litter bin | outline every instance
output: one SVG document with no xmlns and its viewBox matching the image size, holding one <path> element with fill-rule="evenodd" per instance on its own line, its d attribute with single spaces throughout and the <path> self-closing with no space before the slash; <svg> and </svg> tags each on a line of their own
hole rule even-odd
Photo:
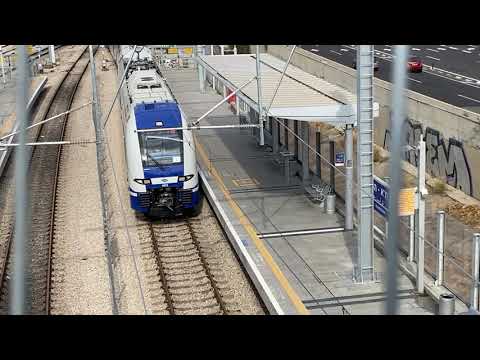
<svg viewBox="0 0 480 360">
<path fill-rule="evenodd" d="M 335 212 L 335 205 L 336 195 L 334 194 L 329 194 L 326 196 L 325 209 L 326 213 L 329 214 L 334 214 Z"/>
<path fill-rule="evenodd" d="M 454 315 L 455 309 L 455 297 L 451 294 L 444 293 L 446 294 L 440 294 L 439 304 L 439 308 L 438 315 Z"/>
</svg>

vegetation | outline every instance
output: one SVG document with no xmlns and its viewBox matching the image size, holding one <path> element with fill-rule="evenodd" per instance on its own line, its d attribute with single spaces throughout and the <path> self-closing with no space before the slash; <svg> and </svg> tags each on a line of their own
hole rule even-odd
<svg viewBox="0 0 480 360">
<path fill-rule="evenodd" d="M 442 181 L 438 179 L 434 179 L 431 184 L 432 190 L 433 193 L 438 194 L 443 194 L 446 190 L 446 184 Z"/>
<path fill-rule="evenodd" d="M 388 160 L 388 156 L 382 155 L 382 152 L 379 147 L 375 146 L 374 149 L 374 162 L 377 162 L 381 163 L 387 160 Z"/>
</svg>

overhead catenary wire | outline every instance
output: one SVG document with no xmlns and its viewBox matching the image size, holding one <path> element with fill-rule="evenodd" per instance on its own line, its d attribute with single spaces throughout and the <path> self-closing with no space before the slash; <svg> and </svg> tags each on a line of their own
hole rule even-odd
<svg viewBox="0 0 480 360">
<path fill-rule="evenodd" d="M 113 107 L 119 94 L 121 87 L 122 87 L 126 77 L 128 70 L 133 58 L 133 56 L 137 47 L 137 45 L 135 45 L 133 49 L 132 54 L 124 70 L 120 83 L 117 88 L 114 99 L 112 101 L 111 105 L 103 123 L 103 127 L 104 129 L 109 119 L 109 117 L 113 109 Z"/>
<path fill-rule="evenodd" d="M 137 259 L 136 255 L 134 250 L 125 210 L 123 203 L 121 200 L 121 193 L 116 172 L 112 155 L 110 147 L 110 142 L 108 136 L 104 136 L 104 140 L 107 146 L 107 152 L 115 184 L 116 190 L 120 205 L 120 210 L 125 227 L 129 247 L 131 254 L 136 277 L 138 282 L 140 296 L 144 312 L 147 316 L 148 312 L 143 287 L 141 281 Z M 107 131 L 108 130 L 104 129 L 106 135 Z"/>
<path fill-rule="evenodd" d="M 273 96 L 268 107 L 266 111 L 266 113 L 269 113 L 270 109 L 277 94 L 278 90 L 280 86 L 284 76 L 290 63 L 292 57 L 297 45 L 293 45 L 287 61 L 276 88 L 274 92 Z"/>
<path fill-rule="evenodd" d="M 83 108 L 93 103 L 91 101 L 82 105 L 64 112 L 44 120 L 36 123 L 27 127 L 25 130 L 28 130 L 40 125 L 41 125 L 52 120 L 56 119 L 73 112 Z M 0 138 L 0 141 L 4 140 L 13 136 L 19 133 L 21 131 L 19 130 L 18 130 L 14 132 L 6 135 Z M 2 144 L 0 143 L 0 145 L 4 145 Z"/>
<path fill-rule="evenodd" d="M 346 176 L 346 174 L 337 167 L 326 158 L 324 157 L 305 141 L 286 125 L 269 111 L 267 112 L 271 117 L 274 120 L 278 123 L 291 134 L 302 144 L 309 148 L 316 156 L 324 161 L 327 165 L 331 167 L 337 172 L 341 175 Z M 368 194 L 362 190 L 354 180 L 353 183 L 356 189 L 361 192 L 372 199 L 372 195 Z M 317 118 L 319 119 L 323 117 L 319 116 L 297 116 L 300 118 L 306 118 L 304 119 L 313 118 L 311 119 Z M 459 264 L 452 259 L 448 258 L 451 256 L 446 255 L 447 259 L 451 262 L 457 267 L 461 268 Z M 413 230 L 416 235 L 419 236 L 415 230 L 408 225 L 402 223 L 401 225 L 406 227 L 408 229 Z M 462 268 L 462 271 L 470 277 L 472 276 L 468 275 Z M 286 69 L 289 64 L 288 60 L 285 69 Z M 276 88 L 279 89 L 280 81 Z M 273 103 L 274 98 L 272 98 L 271 103 Z M 348 117 L 347 115 L 343 117 Z M 275 97 L 277 90 L 274 96 Z"/>
</svg>

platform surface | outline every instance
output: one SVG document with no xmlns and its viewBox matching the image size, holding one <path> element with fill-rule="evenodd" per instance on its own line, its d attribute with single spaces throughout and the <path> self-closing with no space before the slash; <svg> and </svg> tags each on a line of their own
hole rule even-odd
<svg viewBox="0 0 480 360">
<path fill-rule="evenodd" d="M 288 314 L 308 313 L 313 314 L 384 314 L 386 295 L 383 280 L 385 273 L 385 260 L 379 252 L 375 253 L 375 269 L 378 281 L 363 284 L 353 281 L 353 270 L 356 259 L 355 232 L 345 232 L 260 239 L 251 232 L 252 227 L 256 234 L 343 226 L 343 217 L 338 213 L 330 215 L 307 198 L 298 177 L 293 177 L 286 183 L 283 170 L 275 161 L 270 149 L 260 149 L 250 129 L 203 129 L 195 132 L 197 144 L 197 158 L 208 182 L 251 256 L 281 307 Z M 191 123 L 222 99 L 211 87 L 207 87 L 205 94 L 200 92 L 197 71 L 190 69 L 176 69 L 163 72 L 173 92 Z M 399 314 L 434 314 L 436 304 L 427 296 L 415 295 L 415 284 L 399 270 L 398 277 Z M 224 104 L 200 123 L 206 125 L 238 124 L 239 120 L 230 105 Z M 281 274 L 277 272 L 275 266 L 280 270 Z"/>
</svg>

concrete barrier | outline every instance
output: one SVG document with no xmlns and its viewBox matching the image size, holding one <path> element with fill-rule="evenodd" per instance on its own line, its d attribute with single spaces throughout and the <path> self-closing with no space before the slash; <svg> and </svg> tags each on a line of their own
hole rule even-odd
<svg viewBox="0 0 480 360">
<path fill-rule="evenodd" d="M 480 114 L 463 109 L 407 89 L 407 112 L 406 137 L 409 144 L 415 144 L 421 135 L 424 135 L 427 143 L 427 170 L 431 175 L 441 178 L 449 184 L 480 200 Z M 356 71 L 352 68 L 340 64 L 300 48 L 297 48 L 290 63 L 307 72 L 343 88 L 356 94 Z M 375 123 L 375 143 L 388 150 L 390 142 L 390 104 L 392 85 L 388 82 L 374 78 L 374 90 L 375 100 L 380 104 L 380 114 Z M 284 45 L 268 45 L 267 52 L 285 61 L 288 57 L 291 48 Z M 415 165 L 417 160 L 413 152 L 405 153 L 405 159 Z"/>
</svg>

